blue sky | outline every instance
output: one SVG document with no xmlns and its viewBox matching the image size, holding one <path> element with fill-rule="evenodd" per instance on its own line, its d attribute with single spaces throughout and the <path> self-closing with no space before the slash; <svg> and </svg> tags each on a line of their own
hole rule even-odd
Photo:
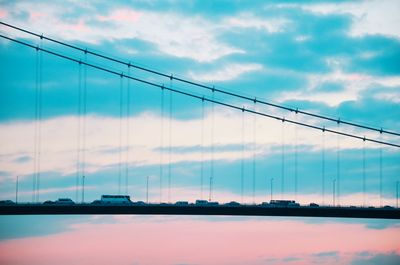
<svg viewBox="0 0 400 265">
<path fill-rule="evenodd" d="M 62 196 L 81 201 L 80 192 L 76 198 L 77 157 L 83 155 L 78 150 L 85 138 L 86 201 L 98 200 L 101 195 L 118 193 L 118 175 L 124 184 L 128 175 L 128 186 L 122 185 L 122 193 L 126 189 L 133 200 L 145 200 L 147 175 L 149 179 L 151 201 L 160 201 L 160 174 L 163 201 L 193 200 L 208 197 L 209 179 L 214 164 L 213 201 L 241 201 L 241 171 L 244 175 L 244 203 L 269 201 L 272 181 L 274 198 L 295 199 L 305 204 L 312 202 L 331 204 L 333 179 L 339 192 L 339 203 L 343 205 L 362 205 L 364 195 L 368 205 L 395 205 L 395 183 L 400 179 L 400 153 L 398 148 L 381 147 L 375 144 L 292 126 L 278 121 L 254 116 L 196 100 L 131 81 L 114 76 L 45 54 L 41 55 L 29 48 L 0 39 L 0 55 L 2 66 L 0 70 L 0 199 L 14 199 L 16 176 L 19 176 L 19 201 L 31 201 L 35 160 L 35 87 L 37 59 L 42 55 L 42 102 L 40 176 L 40 201 L 54 200 Z M 388 130 L 400 132 L 400 57 L 399 2 L 393 0 L 375 1 L 152 1 L 100 1 L 86 3 L 81 1 L 0 1 L 0 20 L 46 36 L 169 74 L 230 91 L 290 107 Z M 86 61 L 146 80 L 237 105 L 274 115 L 399 144 L 399 138 L 324 121 L 237 99 L 132 69 L 88 55 Z M 330 261 L 341 260 L 345 264 L 361 262 L 399 259 L 395 247 L 388 252 L 359 252 L 347 263 L 342 252 L 328 251 L 313 254 L 313 259 L 328 257 Z M 74 231 L 76 223 L 92 222 L 86 218 L 68 221 L 69 225 L 24 230 L 21 219 L 15 218 L 15 226 L 20 233 L 2 233 L 1 239 L 5 239 Z M 2 26 L 1 34 L 85 61 L 84 54 Z M 86 70 L 87 100 L 86 130 L 79 129 L 79 86 L 84 84 Z M 296 257 L 288 255 L 268 262 L 296 263 Z M 363 149 L 365 154 L 366 195 L 362 194 L 363 162 Z M 380 154 L 382 150 L 382 198 L 379 189 Z M 337 181 L 338 149 L 340 154 L 340 177 Z M 122 87 L 122 119 L 120 119 L 120 91 Z M 253 176 L 256 184 L 254 199 L 252 192 Z M 13 222 L 6 218 L 1 220 L 10 227 Z M 295 174 L 298 178 L 298 189 L 295 195 Z M 203 195 L 200 186 L 203 174 Z M 161 112 L 161 98 L 165 107 Z M 282 160 L 286 168 L 282 174 Z M 128 86 L 130 94 L 128 107 Z"/>
<path fill-rule="evenodd" d="M 17 1 L 2 4 L 1 15 L 3 21 L 80 46 L 170 74 L 283 105 L 390 130 L 399 131 L 400 33 L 393 25 L 398 19 L 394 11 L 398 6 L 392 1 L 382 4 L 372 1 L 357 3 L 347 1 L 337 4 L 325 1 L 305 4 L 300 2 L 238 3 L 229 4 L 217 3 L 139 1 L 134 3 L 110 3 L 88 4 L 69 2 L 61 9 L 58 3 Z M 100 185 L 115 187 L 120 163 L 129 165 L 130 194 L 143 200 L 145 175 L 150 175 L 152 186 L 159 186 L 159 162 L 163 163 L 164 189 L 171 159 L 172 187 L 179 189 L 189 186 L 192 193 L 199 190 L 199 171 L 203 162 L 204 188 L 206 192 L 212 157 L 211 147 L 214 142 L 215 188 L 236 197 L 240 191 L 241 162 L 244 161 L 245 193 L 251 197 L 254 154 L 256 163 L 257 200 L 265 200 L 271 177 L 275 180 L 276 192 L 281 190 L 282 177 L 281 166 L 282 125 L 276 121 L 244 115 L 244 135 L 242 140 L 242 113 L 215 106 L 214 115 L 210 103 L 205 103 L 202 122 L 202 103 L 177 94 L 171 96 L 165 91 L 163 115 L 160 106 L 160 90 L 135 82 L 130 82 L 130 120 L 126 119 L 128 81 L 123 80 L 122 159 L 119 152 L 119 78 L 87 68 L 87 137 L 88 198 L 93 199 L 106 192 Z M 62 189 L 69 198 L 73 194 L 77 131 L 79 68 L 77 64 L 43 54 L 42 156 L 43 199 L 57 197 Z M 2 59 L 7 65 L 0 72 L 3 85 L 0 115 L 3 137 L 8 143 L 2 153 L 2 176 L 4 197 L 12 195 L 16 174 L 21 176 L 21 198 L 27 200 L 32 179 L 35 100 L 35 51 L 3 40 L 1 44 Z M 337 178 L 337 140 L 340 146 L 341 166 L 340 194 L 359 197 L 363 143 L 299 128 L 296 141 L 293 126 L 285 125 L 284 132 L 285 157 L 284 188 L 290 198 L 294 192 L 294 145 L 298 145 L 298 162 L 299 192 L 307 196 L 319 189 L 314 200 L 322 200 L 321 142 L 325 140 L 325 190 L 331 192 L 332 180 Z M 388 203 L 393 203 L 394 193 L 393 187 L 399 173 L 397 149 L 384 148 L 383 195 Z M 379 191 L 379 150 L 377 145 L 366 144 L 367 190 L 375 204 Z M 211 98 L 212 92 L 134 70 L 131 75 Z M 336 128 L 335 124 L 256 105 L 257 110 L 330 128 Z M 44 41 L 43 47 L 84 60 L 84 54 Z M 127 67 L 89 56 L 86 60 L 127 74 Z M 39 40 L 2 26 L 2 33 L 36 44 Z M 254 107 L 251 103 L 215 93 L 216 99 L 241 106 Z M 378 139 L 380 135 L 342 126 L 342 130 Z M 397 137 L 382 136 L 389 141 L 398 142 Z M 61 129 L 58 124 L 64 124 L 69 130 Z M 214 132 L 210 129 L 214 118 Z M 153 189 L 153 199 L 158 197 Z M 203 144 L 201 133 L 204 125 Z M 51 158 L 52 163 L 43 162 Z"/>
</svg>

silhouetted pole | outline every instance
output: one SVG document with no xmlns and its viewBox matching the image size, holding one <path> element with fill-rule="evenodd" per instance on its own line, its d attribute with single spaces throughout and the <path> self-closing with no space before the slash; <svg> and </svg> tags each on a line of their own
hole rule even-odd
<svg viewBox="0 0 400 265">
<path fill-rule="evenodd" d="M 16 195 L 15 202 L 18 203 L 18 190 L 19 180 L 19 176 L 17 176 L 16 183 Z"/>
<path fill-rule="evenodd" d="M 149 184 L 149 176 L 147 176 L 146 179 L 146 202 L 148 205 L 148 198 Z"/>
<path fill-rule="evenodd" d="M 273 180 L 275 179 L 271 178 L 270 181 L 270 198 L 272 201 L 273 197 Z"/>
<path fill-rule="evenodd" d="M 335 187 L 336 179 L 333 179 L 333 206 L 335 206 Z"/>
<path fill-rule="evenodd" d="M 85 185 L 85 177 L 83 174 L 82 181 L 82 203 L 84 203 L 84 199 Z"/>
<path fill-rule="evenodd" d="M 400 207 L 398 206 L 399 196 L 399 181 L 396 181 L 396 208 Z"/>
</svg>

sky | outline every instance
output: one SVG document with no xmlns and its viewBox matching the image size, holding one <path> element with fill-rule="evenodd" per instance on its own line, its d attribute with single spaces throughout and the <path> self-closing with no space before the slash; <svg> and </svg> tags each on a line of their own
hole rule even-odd
<svg viewBox="0 0 400 265">
<path fill-rule="evenodd" d="M 0 39 L 0 200 L 16 200 L 16 183 L 18 175 L 18 202 L 31 202 L 34 196 L 40 202 L 66 197 L 78 202 L 82 201 L 82 175 L 85 175 L 85 201 L 90 202 L 105 194 L 127 193 L 135 201 L 146 201 L 147 183 L 150 202 L 208 199 L 210 195 L 210 177 L 213 178 L 211 200 L 222 202 L 260 203 L 272 199 L 294 199 L 303 204 L 311 203 L 368 206 L 396 205 L 396 182 L 400 180 L 400 149 L 289 124 L 181 95 L 113 75 Z M 349 1 L 98 1 L 40 1 L 0 1 L 0 21 L 14 25 L 70 44 L 173 76 L 280 105 L 395 132 L 400 132 L 400 53 L 400 2 L 395 0 Z M 113 259 L 123 264 L 397 264 L 400 259 L 400 223 L 383 220 L 349 220 L 337 219 L 131 216 L 115 216 L 25 217 L 5 216 L 0 218 L 0 264 L 109 264 Z M 92 56 L 0 25 L 0 34 L 130 76 L 248 109 L 287 119 L 398 144 L 399 137 L 318 119 L 240 99 L 152 74 Z M 108 245 L 101 241 L 109 239 L 121 242 L 122 248 L 111 246 L 113 253 L 107 253 Z M 41 90 L 41 105 L 34 99 Z M 26 255 L 17 255 L 20 248 L 26 249 Z M 43 258 L 43 249 L 50 249 L 50 254 Z M 152 255 L 153 248 L 161 249 L 157 255 Z M 40 119 L 34 115 L 39 105 Z M 63 241 L 72 247 L 63 249 Z M 199 248 L 208 254 L 199 254 Z M 86 105 L 83 99 L 86 88 Z"/>
</svg>

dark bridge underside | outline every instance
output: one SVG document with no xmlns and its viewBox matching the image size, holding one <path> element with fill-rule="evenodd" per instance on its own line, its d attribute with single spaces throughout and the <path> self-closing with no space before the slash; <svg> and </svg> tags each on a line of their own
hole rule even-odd
<svg viewBox="0 0 400 265">
<path fill-rule="evenodd" d="M 16 205 L 4 205 L 0 206 L 0 215 L 66 215 L 70 214 L 83 215 L 89 214 L 104 215 L 102 214 L 111 215 L 127 214 L 138 215 L 219 215 L 242 216 L 281 216 L 304 217 L 330 217 L 353 218 L 370 218 L 393 219 L 400 219 L 400 210 L 392 208 L 361 208 L 339 207 L 292 207 L 294 208 L 278 207 L 244 206 L 202 206 L 190 205 L 186 206 L 166 205 L 93 205 L 87 204 L 65 205 L 43 205 L 20 204 Z"/>
</svg>

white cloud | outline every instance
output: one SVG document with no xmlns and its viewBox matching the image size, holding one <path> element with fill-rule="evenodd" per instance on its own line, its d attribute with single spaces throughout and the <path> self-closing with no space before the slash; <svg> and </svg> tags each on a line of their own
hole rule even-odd
<svg viewBox="0 0 400 265">
<path fill-rule="evenodd" d="M 76 117 L 59 117 L 42 121 L 42 144 L 41 167 L 42 171 L 51 171 L 63 174 L 73 174 L 76 169 L 77 126 L 78 122 Z M 89 116 L 87 121 L 86 152 L 87 172 L 94 172 L 118 165 L 119 161 L 119 118 Z M 4 171 L 9 172 L 14 176 L 31 174 L 33 170 L 33 161 L 18 162 L 18 157 L 33 156 L 34 122 L 12 122 L 0 125 L 0 137 L 2 147 L 0 151 L 0 168 Z M 241 148 L 230 150 L 218 150 L 218 146 L 234 145 L 241 146 L 242 142 L 242 116 L 240 111 L 230 111 L 216 107 L 214 119 L 214 137 L 212 142 L 211 133 L 212 116 L 208 112 L 204 121 L 204 146 L 209 147 L 213 142 L 216 146 L 214 156 L 215 160 L 226 160 L 234 161 L 242 158 Z M 140 165 L 156 165 L 160 163 L 160 153 L 157 148 L 161 146 L 160 132 L 161 126 L 161 117 L 146 113 L 129 119 L 133 130 L 130 136 L 130 145 L 129 163 Z M 201 134 L 202 122 L 199 118 L 189 120 L 171 120 L 171 147 L 191 147 L 193 151 L 171 153 L 171 163 L 186 161 L 201 161 L 202 157 L 201 151 L 192 148 L 201 145 Z M 271 148 L 282 143 L 282 122 L 272 119 L 258 117 L 256 121 L 257 128 L 256 141 L 256 155 L 262 155 L 278 151 Z M 310 144 L 316 150 L 320 150 L 321 138 L 321 132 L 303 128 L 298 128 L 298 142 Z M 245 114 L 245 136 L 244 141 L 247 146 L 252 146 L 253 140 L 253 117 Z M 285 122 L 285 144 L 292 145 L 295 140 L 294 127 Z M 351 139 L 341 138 L 341 148 L 361 148 L 362 144 Z M 164 120 L 164 127 L 163 146 L 168 147 L 168 136 L 169 121 Z M 327 149 L 336 149 L 336 137 L 328 137 L 325 145 Z M 203 153 L 205 162 L 211 159 L 211 151 L 209 148 Z M 251 158 L 253 153 L 252 149 L 246 149 L 243 155 L 244 158 Z M 123 129 L 122 140 L 122 146 L 126 147 L 126 130 Z M 295 119 L 294 112 L 284 117 L 288 119 Z M 121 153 L 124 163 L 127 151 L 125 148 Z M 167 157 L 165 153 L 162 164 L 168 163 Z M 124 119 L 123 128 L 127 124 Z M 313 123 L 309 120 L 304 120 L 308 123 Z"/>
<path fill-rule="evenodd" d="M 89 12 L 73 21 L 63 19 L 65 13 L 71 12 L 73 8 L 68 4 L 61 8 L 58 3 L 47 3 L 17 2 L 11 10 L 5 10 L 3 16 L 7 15 L 7 21 L 13 24 L 39 32 L 43 32 L 48 36 L 69 41 L 77 40 L 89 43 L 95 43 L 124 39 L 140 39 L 154 44 L 162 52 L 174 56 L 192 59 L 201 62 L 209 62 L 233 53 L 242 53 L 245 52 L 216 40 L 219 27 L 201 17 L 193 16 L 184 16 L 174 13 L 139 11 L 132 9 L 114 9 L 103 15 L 93 15 Z M 17 16 L 12 16 L 11 13 L 20 14 L 26 11 L 29 15 L 29 20 L 22 20 Z M 12 34 L 21 37 L 26 35 L 19 33 Z"/>
<path fill-rule="evenodd" d="M 366 1 L 345 2 L 341 2 L 333 4 L 317 4 L 301 5 L 302 8 L 316 13 L 327 14 L 337 13 L 342 14 L 351 14 L 353 18 L 352 25 L 350 32 L 351 36 L 361 36 L 371 34 L 380 34 L 392 36 L 400 38 L 400 15 L 399 17 L 400 9 L 400 1 L 396 0 L 364 0 Z"/>
<path fill-rule="evenodd" d="M 289 23 L 288 19 L 280 18 L 260 18 L 248 13 L 244 13 L 237 16 L 226 19 L 224 23 L 226 27 L 252 28 L 261 29 L 265 30 L 270 33 L 275 33 L 283 31 Z"/>
<path fill-rule="evenodd" d="M 188 74 L 191 78 L 198 81 L 209 82 L 213 82 L 231 80 L 235 79 L 241 75 L 248 72 L 257 71 L 261 70 L 264 67 L 260 64 L 230 64 L 225 66 L 221 69 L 209 72 L 203 73 L 196 73 L 189 70 Z"/>
<path fill-rule="evenodd" d="M 331 72 L 323 74 L 310 74 L 308 77 L 308 87 L 304 90 L 300 90 L 287 92 L 283 92 L 282 95 L 281 102 L 289 100 L 307 100 L 321 102 L 332 107 L 337 106 L 343 102 L 357 100 L 361 97 L 365 90 L 375 86 L 383 86 L 394 89 L 390 94 L 393 95 L 389 97 L 386 92 L 386 96 L 382 95 L 381 98 L 384 98 L 389 101 L 398 102 L 400 95 L 400 78 L 396 76 L 394 77 L 389 77 L 375 76 L 366 74 L 354 73 L 348 73 L 343 71 L 343 67 L 346 63 L 346 59 L 340 58 L 327 58 L 326 61 L 327 65 L 331 67 Z M 337 91 L 319 91 L 316 89 L 325 83 L 340 83 L 344 88 Z"/>
</svg>

